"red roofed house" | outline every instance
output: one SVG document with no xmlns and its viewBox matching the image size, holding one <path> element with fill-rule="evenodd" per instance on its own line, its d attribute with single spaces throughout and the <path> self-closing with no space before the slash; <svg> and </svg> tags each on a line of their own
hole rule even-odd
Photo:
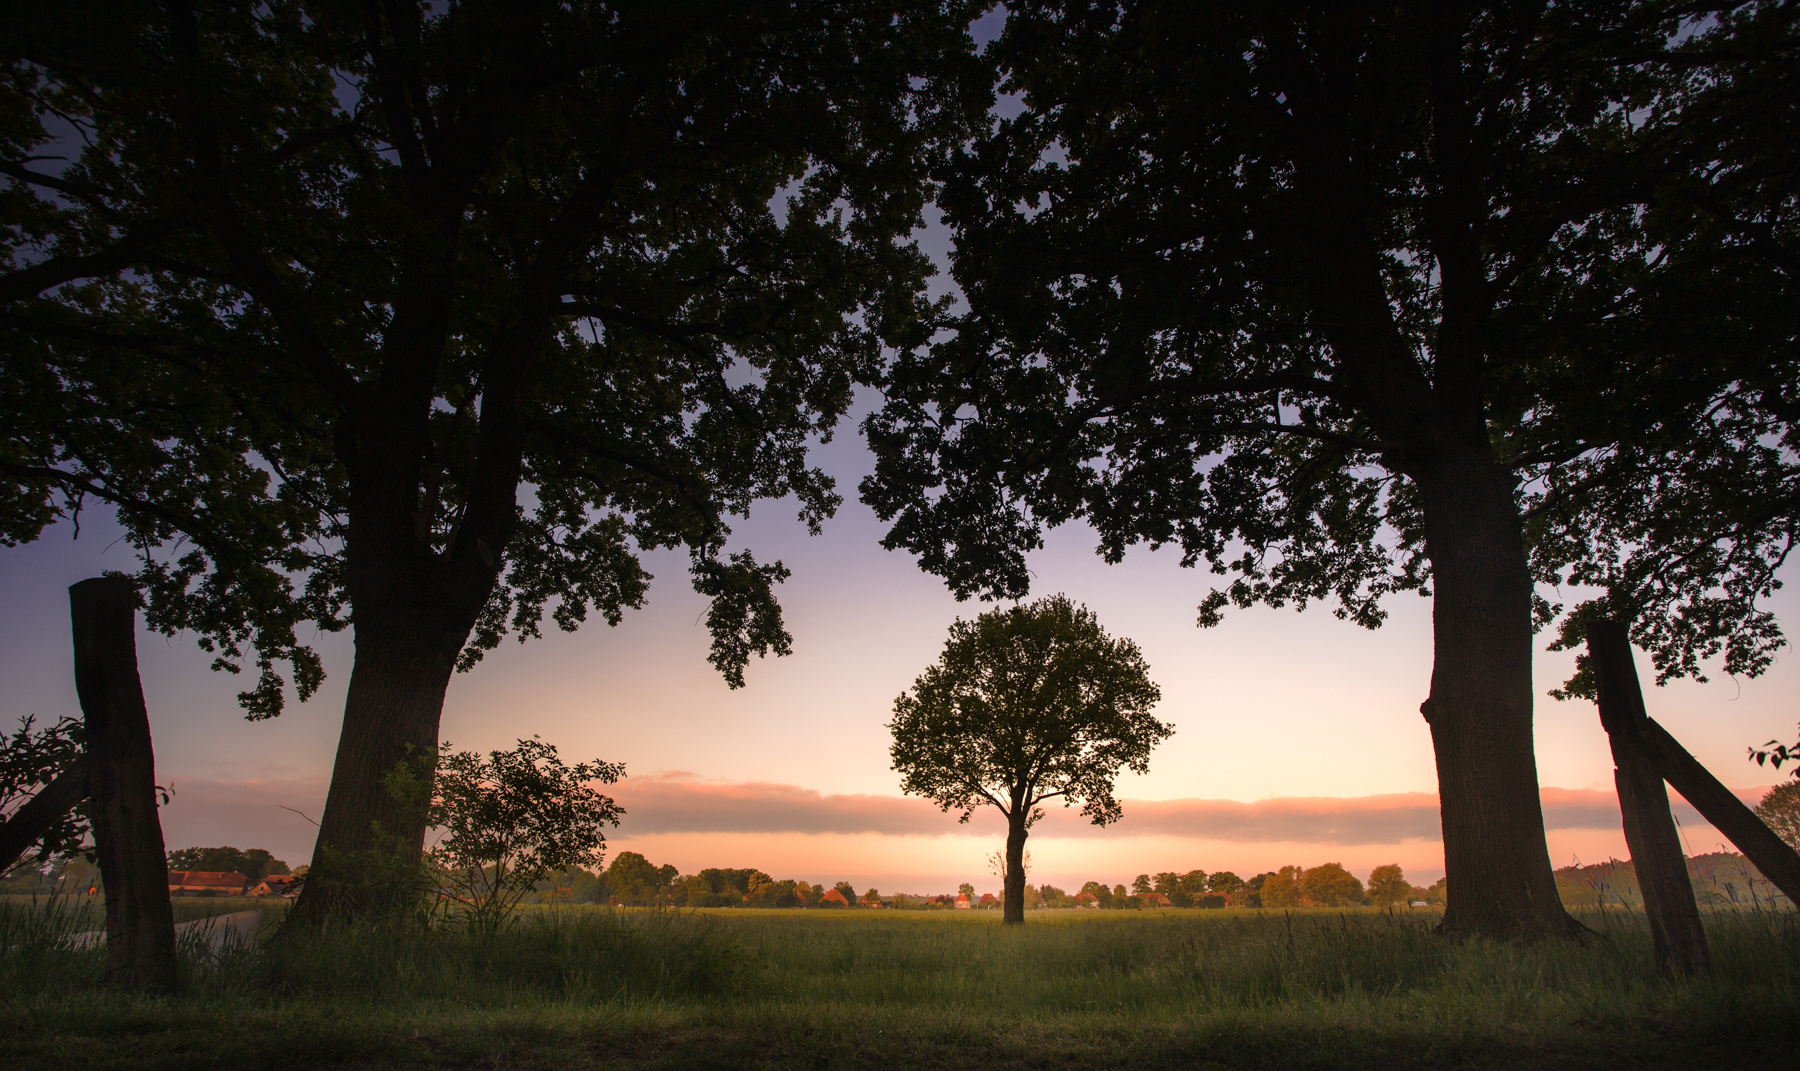
<svg viewBox="0 0 1800 1071">
<path fill-rule="evenodd" d="M 184 895 L 235 896 L 243 894 L 247 881 L 244 875 L 238 873 L 189 871 L 185 872 L 170 872 L 169 877 L 169 892 L 171 896 Z"/>
<path fill-rule="evenodd" d="M 1096 909 L 1099 907 L 1099 902 L 1097 897 L 1091 893 L 1080 893 L 1076 898 L 1078 907 Z"/>
<path fill-rule="evenodd" d="M 956 899 L 955 906 L 958 909 L 970 909 L 974 906 L 966 894 L 959 894 Z"/>
<path fill-rule="evenodd" d="M 299 894 L 299 876 L 292 874 L 268 875 L 246 894 L 259 897 L 276 896 L 291 897 Z M 567 889 L 557 890 L 566 896 Z"/>
<path fill-rule="evenodd" d="M 840 891 L 834 888 L 825 892 L 820 898 L 820 907 L 828 905 L 836 907 L 847 907 L 851 906 Z"/>
<path fill-rule="evenodd" d="M 1140 894 L 1140 898 L 1146 906 L 1157 908 L 1170 908 L 1174 905 L 1165 894 L 1154 892 Z"/>
<path fill-rule="evenodd" d="M 985 893 L 981 895 L 978 906 L 984 909 L 996 907 L 1000 906 L 1000 900 L 991 893 Z"/>
</svg>

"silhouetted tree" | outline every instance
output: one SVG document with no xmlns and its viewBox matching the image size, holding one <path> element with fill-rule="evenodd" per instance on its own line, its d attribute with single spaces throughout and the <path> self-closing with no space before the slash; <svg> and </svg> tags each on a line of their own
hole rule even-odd
<svg viewBox="0 0 1800 1071">
<path fill-rule="evenodd" d="M 1610 489 L 1645 485 L 1631 463 L 1704 427 L 1731 447 L 1754 445 L 1761 413 L 1793 402 L 1792 175 L 1757 165 L 1793 142 L 1794 14 L 1790 5 L 1748 2 L 1698 9 L 1672 0 L 1470 5 L 1043 0 L 1017 4 L 989 56 L 1023 111 L 946 154 L 944 211 L 956 237 L 952 265 L 969 307 L 931 345 L 904 352 L 887 379 L 887 405 L 865 425 L 879 462 L 862 495 L 892 527 L 885 545 L 911 550 L 957 594 L 1018 598 L 1028 591 L 1026 559 L 1045 527 L 1084 517 L 1111 562 L 1136 543 L 1180 544 L 1184 563 L 1237 575 L 1199 607 L 1206 626 L 1227 606 L 1336 600 L 1338 616 L 1376 627 L 1385 595 L 1415 589 L 1433 597 L 1434 665 L 1425 714 L 1437 760 L 1450 895 L 1445 931 L 1505 936 L 1578 932 L 1558 902 L 1544 836 L 1532 742 L 1532 633 L 1554 608 L 1534 597 L 1530 540 L 1565 506 L 1570 531 L 1594 530 Z M 1746 312 L 1725 337 L 1707 333 L 1733 312 Z M 1781 146 L 1755 158 L 1726 151 L 1737 145 Z"/>
<path fill-rule="evenodd" d="M 1040 805 L 1051 798 L 1082 805 L 1082 813 L 1100 826 L 1117 820 L 1123 814 L 1112 787 L 1121 768 L 1146 772 L 1150 750 L 1174 732 L 1149 713 L 1161 696 L 1135 643 L 1107 635 L 1091 612 L 1060 595 L 954 623 L 942 655 L 895 703 L 890 754 L 906 793 L 924 796 L 967 822 L 976 806 L 995 806 L 1007 819 L 1004 918 L 1009 925 L 1023 923 L 1024 851 L 1029 829 L 1043 814 Z"/>
<path fill-rule="evenodd" d="M 536 636 L 545 613 L 567 631 L 595 612 L 614 624 L 648 592 L 641 550 L 685 548 L 714 642 L 710 660 L 735 688 L 749 658 L 790 649 L 774 590 L 788 570 L 730 546 L 730 519 L 759 499 L 789 497 L 814 531 L 840 502 L 829 477 L 807 463 L 809 443 L 828 436 L 883 346 L 918 333 L 928 261 L 909 243 L 926 195 L 919 139 L 955 112 L 957 75 L 924 81 L 968 52 L 968 6 L 828 0 L 671 3 L 523 0 L 118 4 L 78 0 L 9 12 L 0 145 L 0 234 L 11 269 L 0 275 L 0 329 L 6 445 L 0 453 L 0 538 L 21 542 L 90 501 L 111 505 L 140 557 L 148 624 L 169 634 L 191 629 L 224 669 L 256 677 L 241 699 L 253 718 L 282 709 L 285 661 L 300 700 L 318 688 L 323 667 L 295 630 L 355 628 L 355 651 L 342 734 L 302 912 L 371 903 L 351 886 L 372 852 L 418 860 L 423 814 L 384 791 L 381 778 L 401 762 L 428 776 L 447 681 L 507 635 Z"/>
</svg>

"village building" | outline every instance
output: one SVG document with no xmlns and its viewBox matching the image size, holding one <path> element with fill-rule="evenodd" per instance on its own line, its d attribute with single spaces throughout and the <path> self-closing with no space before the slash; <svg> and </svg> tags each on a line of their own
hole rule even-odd
<svg viewBox="0 0 1800 1071">
<path fill-rule="evenodd" d="M 244 875 L 236 873 L 187 871 L 188 872 L 169 872 L 168 887 L 170 896 L 186 895 L 219 896 L 238 896 L 243 894 L 248 881 Z"/>
<path fill-rule="evenodd" d="M 258 897 L 280 896 L 287 897 L 297 896 L 299 892 L 299 875 L 291 874 L 269 875 L 249 890 L 247 895 Z"/>
<path fill-rule="evenodd" d="M 983 909 L 993 908 L 1000 906 L 1000 900 L 993 894 L 989 893 L 985 893 L 981 895 L 978 906 Z"/>
<path fill-rule="evenodd" d="M 970 909 L 974 906 L 966 894 L 959 894 L 956 899 L 955 904 L 955 909 Z"/>
</svg>

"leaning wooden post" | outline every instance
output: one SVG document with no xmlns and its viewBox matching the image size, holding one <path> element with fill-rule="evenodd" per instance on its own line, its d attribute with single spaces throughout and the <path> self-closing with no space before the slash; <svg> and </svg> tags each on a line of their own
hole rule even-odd
<svg viewBox="0 0 1800 1071">
<path fill-rule="evenodd" d="M 1586 642 L 1597 685 L 1600 719 L 1608 734 L 1615 765 L 1615 778 L 1627 844 L 1644 900 L 1659 970 L 1698 974 L 1708 970 L 1711 957 L 1659 767 L 1645 743 L 1648 721 L 1626 628 L 1618 620 L 1598 619 L 1587 625 Z"/>
<path fill-rule="evenodd" d="M 91 823 L 105 890 L 107 949 L 105 977 L 108 982 L 134 988 L 172 990 L 176 982 L 175 943 L 164 840 L 158 816 L 152 744 L 135 652 L 136 588 L 123 576 L 108 576 L 81 581 L 70 588 L 76 686 L 85 718 L 88 786 L 92 803 Z"/>
<path fill-rule="evenodd" d="M 9 869 L 62 818 L 87 796 L 87 774 L 84 760 L 54 779 L 17 810 L 0 828 L 0 874 Z"/>
<path fill-rule="evenodd" d="M 1786 843 L 1653 719 L 1648 719 L 1644 741 L 1662 776 L 1710 823 L 1734 843 L 1749 861 L 1796 905 L 1800 907 L 1800 853 Z"/>
</svg>

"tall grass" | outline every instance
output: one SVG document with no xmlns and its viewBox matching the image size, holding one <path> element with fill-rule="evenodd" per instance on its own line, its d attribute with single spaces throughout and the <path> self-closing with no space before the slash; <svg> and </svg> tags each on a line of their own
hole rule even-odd
<svg viewBox="0 0 1800 1071">
<path fill-rule="evenodd" d="M 1435 913 L 1245 911 L 1034 914 L 1023 928 L 966 913 L 666 912 L 571 908 L 528 910 L 498 935 L 452 927 L 354 928 L 285 932 L 259 950 L 183 948 L 183 993 L 158 1003 L 98 989 L 99 951 L 71 952 L 62 940 L 84 917 L 66 903 L 0 911 L 0 1019 L 20 1026 L 0 1026 L 0 1063 L 31 1064 L 25 1024 L 59 1037 L 128 1036 L 146 1065 L 200 1051 L 228 1062 L 261 1050 L 271 1029 L 324 1063 L 348 1054 L 397 1063 L 446 1060 L 443 1045 L 486 1053 L 493 1044 L 586 1052 L 600 1036 L 650 1065 L 678 1066 L 661 1046 L 676 1036 L 694 1060 L 733 1039 L 757 1051 L 810 1052 L 853 1067 L 948 1059 L 975 1044 L 994 1061 L 1032 1065 L 1045 1045 L 1080 1063 L 1116 1044 L 1179 1064 L 1201 1046 L 1262 1055 L 1279 1064 L 1330 1066 L 1333 1045 L 1400 1062 L 1449 1052 L 1474 1065 L 1495 1054 L 1636 1051 L 1640 1063 L 1671 1051 L 1778 1052 L 1800 1026 L 1800 923 L 1792 912 L 1718 912 L 1706 918 L 1716 969 L 1702 980 L 1657 977 L 1642 915 L 1590 913 L 1588 940 L 1527 945 L 1446 940 L 1434 935 Z"/>
</svg>

